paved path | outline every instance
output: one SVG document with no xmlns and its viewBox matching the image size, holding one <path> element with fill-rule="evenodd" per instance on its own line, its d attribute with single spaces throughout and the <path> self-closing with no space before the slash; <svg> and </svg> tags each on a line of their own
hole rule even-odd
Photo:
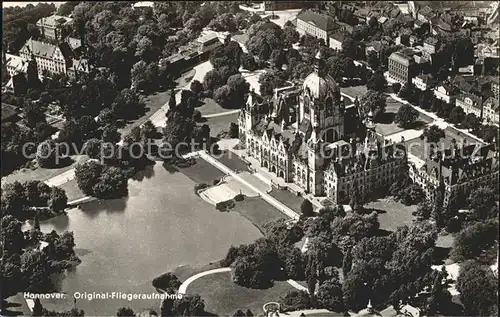
<svg viewBox="0 0 500 317">
<path fill-rule="evenodd" d="M 180 294 L 186 294 L 187 287 L 193 282 L 198 279 L 202 277 L 207 275 L 219 273 L 230 272 L 232 268 L 228 267 L 224 267 L 226 268 L 222 268 L 214 269 L 202 272 L 194 275 L 190 277 L 180 285 L 178 292 Z"/>
<path fill-rule="evenodd" d="M 189 89 L 192 82 L 196 80 L 203 82 L 204 75 L 213 68 L 209 60 L 198 65 L 193 68 L 195 70 L 195 74 L 192 79 L 188 82 L 182 87 L 178 88 L 178 91 L 175 96 L 177 104 L 181 102 L 181 94 L 183 89 Z M 150 117 L 151 122 L 157 127 L 164 127 L 166 123 L 166 114 L 169 108 L 168 101 L 156 112 Z"/>
<path fill-rule="evenodd" d="M 217 113 L 205 115 L 202 117 L 207 118 L 211 118 L 216 117 L 229 115 L 237 113 L 241 112 L 240 111 L 239 109 L 235 110 L 232 110 L 220 113 Z"/>
<path fill-rule="evenodd" d="M 180 286 L 178 290 L 178 293 L 184 295 L 187 293 L 187 288 L 191 283 L 200 278 L 208 275 L 222 273 L 230 272 L 232 268 L 228 267 L 226 267 L 222 268 L 214 269 L 195 274 L 184 281 Z M 290 279 L 286 282 L 296 289 L 308 292 L 307 288 L 301 285 L 295 281 Z"/>
<path fill-rule="evenodd" d="M 300 215 L 270 195 L 251 184 L 246 180 L 225 165 L 219 161 L 215 159 L 204 151 L 200 151 L 200 156 L 215 167 L 227 174 L 230 175 L 237 180 L 259 194 L 263 199 L 272 205 L 280 211 L 289 217 L 293 219 L 298 219 Z"/>
<path fill-rule="evenodd" d="M 72 168 L 68 170 L 45 181 L 46 184 L 50 186 L 59 186 L 74 179 L 75 177 L 75 168 Z"/>
</svg>

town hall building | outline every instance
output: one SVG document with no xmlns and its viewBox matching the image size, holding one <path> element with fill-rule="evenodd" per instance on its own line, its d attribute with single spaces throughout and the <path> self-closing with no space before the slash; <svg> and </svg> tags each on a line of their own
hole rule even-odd
<svg viewBox="0 0 500 317">
<path fill-rule="evenodd" d="M 315 58 L 314 71 L 306 77 L 302 85 L 276 89 L 272 100 L 264 100 L 252 91 L 238 119 L 241 143 L 245 145 L 248 155 L 258 160 L 261 166 L 290 183 L 295 183 L 308 193 L 318 196 L 327 196 L 336 202 L 345 201 L 349 197 L 348 193 L 353 189 L 365 193 L 375 192 L 382 188 L 386 188 L 399 178 L 407 164 L 406 152 L 404 144 L 385 141 L 375 133 L 375 126 L 371 112 L 365 116 L 357 109 L 348 109 L 360 114 L 356 119 L 361 123 L 361 132 L 355 135 L 346 128 L 347 116 L 345 102 L 334 79 L 326 73 L 326 63 L 320 51 Z"/>
</svg>

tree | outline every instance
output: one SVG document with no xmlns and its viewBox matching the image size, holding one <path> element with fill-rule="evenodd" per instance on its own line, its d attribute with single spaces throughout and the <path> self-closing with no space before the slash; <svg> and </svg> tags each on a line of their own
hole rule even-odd
<svg viewBox="0 0 500 317">
<path fill-rule="evenodd" d="M 419 116 L 419 112 L 416 110 L 411 106 L 407 104 L 403 104 L 398 110 L 398 111 L 394 119 L 394 120 L 398 125 L 398 126 L 403 128 L 407 128 L 411 127 L 415 123 Z"/>
<path fill-rule="evenodd" d="M 238 138 L 239 134 L 239 128 L 237 123 L 231 122 L 229 130 L 229 137 L 232 138 Z"/>
<path fill-rule="evenodd" d="M 253 56 L 249 54 L 243 53 L 241 59 L 241 66 L 245 69 L 251 71 L 253 71 L 257 69 L 257 64 L 254 57 Z"/>
<path fill-rule="evenodd" d="M 344 311 L 343 294 L 342 290 L 342 286 L 337 278 L 320 283 L 316 296 L 318 303 L 321 308 L 325 308 L 332 311 L 339 312 Z"/>
<path fill-rule="evenodd" d="M 94 191 L 94 187 L 98 182 L 104 168 L 102 165 L 94 161 L 90 161 L 82 164 L 78 164 L 75 169 L 75 177 L 77 181 L 78 186 L 82 191 L 86 195 L 93 195 Z"/>
<path fill-rule="evenodd" d="M 191 83 L 190 88 L 190 90 L 195 94 L 198 98 L 203 90 L 203 86 L 201 82 L 197 80 L 195 80 Z"/>
<path fill-rule="evenodd" d="M 366 85 L 368 89 L 375 91 L 382 92 L 384 92 L 387 82 L 385 78 L 382 70 L 378 70 L 373 73 L 373 74 L 369 79 Z"/>
<path fill-rule="evenodd" d="M 36 104 L 30 101 L 26 101 L 28 102 L 25 102 L 22 109 L 24 121 L 28 127 L 33 128 L 39 123 L 41 122 L 45 122 L 45 115 L 42 108 L 40 107 Z"/>
<path fill-rule="evenodd" d="M 498 221 L 495 219 L 489 219 L 484 222 L 478 222 L 464 228 L 456 235 L 451 253 L 452 258 L 457 262 L 460 262 L 471 259 L 475 259 L 482 254 L 482 252 L 493 246 L 498 239 Z"/>
<path fill-rule="evenodd" d="M 460 293 L 460 299 L 465 309 L 466 315 L 483 316 L 490 316 L 495 314 L 497 310 L 496 304 L 497 306 L 498 297 L 497 292 L 498 280 L 489 267 L 481 265 L 475 262 L 470 261 L 461 264 L 459 274 L 456 285 L 457 289 Z"/>
<path fill-rule="evenodd" d="M 117 311 L 116 316 L 119 317 L 135 317 L 136 315 L 134 311 L 131 308 L 127 307 L 120 307 Z"/>
<path fill-rule="evenodd" d="M 2 211 L 13 214 L 14 216 L 18 217 L 21 215 L 15 215 L 26 206 L 26 202 L 27 198 L 25 194 L 25 190 L 22 184 L 16 181 L 17 182 L 8 183 L 3 186 L 1 196 Z"/>
<path fill-rule="evenodd" d="M 35 249 L 33 250 L 25 251 L 21 256 L 21 272 L 25 278 L 26 286 L 26 291 L 37 293 L 44 293 L 52 291 L 53 287 L 50 277 L 52 270 L 51 262 L 43 252 Z"/>
<path fill-rule="evenodd" d="M 302 203 L 301 204 L 301 212 L 304 217 L 310 217 L 314 216 L 314 209 L 312 204 L 309 199 L 304 199 Z"/>
<path fill-rule="evenodd" d="M 443 138 L 445 138 L 445 131 L 437 126 L 435 125 L 431 125 L 430 127 L 426 127 L 423 132 L 423 134 L 419 137 L 422 139 L 426 139 L 428 143 L 437 143 Z"/>
<path fill-rule="evenodd" d="M 473 113 L 468 113 L 465 117 L 462 123 L 463 126 L 467 129 L 477 129 L 481 124 L 481 120 Z"/>
<path fill-rule="evenodd" d="M 369 65 L 373 70 L 377 70 L 380 64 L 380 61 L 376 52 L 375 51 L 371 51 L 368 53 L 367 60 L 367 61 Z"/>
<path fill-rule="evenodd" d="M 142 132 L 146 139 L 150 139 L 155 138 L 157 134 L 157 130 L 153 123 L 152 124 L 151 120 L 147 120 L 142 126 Z"/>
<path fill-rule="evenodd" d="M 42 167 L 54 167 L 58 158 L 56 158 L 57 154 L 60 152 L 56 150 L 57 144 L 51 139 L 49 139 L 39 144 L 37 148 L 36 157 L 38 164 Z"/>
<path fill-rule="evenodd" d="M 51 190 L 50 196 L 48 202 L 48 206 L 53 212 L 57 214 L 64 210 L 67 206 L 67 203 L 68 199 L 65 190 L 61 188 L 53 186 Z"/>
<path fill-rule="evenodd" d="M 401 84 L 398 82 L 396 82 L 392 84 L 392 89 L 393 93 L 398 94 L 401 89 Z"/>
<path fill-rule="evenodd" d="M 428 89 L 420 93 L 418 100 L 419 106 L 423 109 L 430 109 L 432 106 L 432 100 L 435 98 L 432 90 Z"/>
<path fill-rule="evenodd" d="M 459 124 L 463 122 L 465 118 L 465 113 L 462 107 L 455 106 L 457 107 L 454 107 L 449 116 L 449 121 L 454 124 Z"/>
<path fill-rule="evenodd" d="M 21 229 L 22 223 L 17 219 L 11 215 L 4 215 L 1 221 L 1 239 L 3 251 L 3 256 L 5 257 L 16 254 L 20 254 L 25 242 L 23 233 Z"/>
<path fill-rule="evenodd" d="M 426 220 L 430 218 L 433 210 L 433 206 L 432 202 L 428 201 L 424 201 L 420 203 L 419 203 L 415 212 L 415 216 L 416 216 L 418 220 Z"/>
<path fill-rule="evenodd" d="M 203 81 L 203 86 L 205 90 L 209 90 L 213 91 L 214 90 L 221 86 L 224 82 L 218 70 L 214 69 L 212 69 L 205 74 Z"/>
<path fill-rule="evenodd" d="M 183 298 L 178 298 L 174 300 L 173 308 L 174 316 L 201 316 L 206 315 L 205 310 L 205 304 L 203 299 L 198 295 L 185 295 L 181 297 Z"/>
<path fill-rule="evenodd" d="M 361 98 L 360 102 L 362 111 L 366 115 L 371 111 L 373 112 L 374 118 L 376 122 L 385 111 L 386 107 L 386 98 L 383 93 L 378 92 L 370 90 Z"/>
<path fill-rule="evenodd" d="M 175 93 L 173 87 L 170 91 L 170 96 L 168 105 L 169 105 L 168 111 L 175 109 L 176 105 Z"/>
<path fill-rule="evenodd" d="M 499 216 L 495 214 L 491 214 L 491 211 L 494 206 L 496 206 L 496 202 L 497 200 L 495 191 L 487 187 L 479 187 L 479 188 L 471 192 L 468 198 L 469 205 L 473 212 L 477 220 L 483 220 L 489 217 L 494 217 Z"/>
<path fill-rule="evenodd" d="M 286 295 L 281 297 L 279 300 L 280 306 L 280 310 L 283 312 L 302 310 L 313 308 L 313 303 L 311 297 L 307 292 L 303 291 L 291 290 L 293 291 L 288 291 Z"/>
<path fill-rule="evenodd" d="M 174 292 L 178 289 L 181 284 L 181 283 L 177 276 L 170 272 L 161 275 L 155 278 L 152 282 L 153 287 L 164 290 L 168 293 Z"/>
</svg>

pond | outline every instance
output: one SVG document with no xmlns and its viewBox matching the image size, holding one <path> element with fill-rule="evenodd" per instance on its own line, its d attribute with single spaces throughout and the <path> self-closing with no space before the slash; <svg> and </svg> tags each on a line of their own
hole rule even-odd
<svg viewBox="0 0 500 317">
<path fill-rule="evenodd" d="M 67 300 L 55 299 L 41 301 L 45 308 L 55 310 L 71 309 L 74 305 L 73 293 L 94 293 L 113 292 L 149 294 L 156 292 L 151 284 L 152 278 L 186 264 L 198 265 L 216 261 L 224 257 L 229 246 L 250 243 L 261 236 L 259 230 L 238 213 L 221 213 L 193 193 L 194 182 L 180 172 L 172 173 L 164 169 L 158 162 L 129 182 L 129 197 L 122 199 L 92 202 L 68 211 L 68 215 L 51 219 L 40 224 L 43 232 L 68 230 L 74 232 L 76 246 L 75 250 L 82 261 L 80 265 L 64 273 L 58 283 L 61 291 L 68 294 Z M 87 316 L 106 315 L 115 315 L 118 308 L 122 306 L 129 306 L 137 312 L 150 308 L 159 313 L 160 300 L 92 300 L 78 299 L 75 307 L 84 310 Z"/>
</svg>

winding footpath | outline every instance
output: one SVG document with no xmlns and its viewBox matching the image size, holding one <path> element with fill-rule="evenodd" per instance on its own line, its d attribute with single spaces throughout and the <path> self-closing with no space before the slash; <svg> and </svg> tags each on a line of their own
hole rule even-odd
<svg viewBox="0 0 500 317">
<path fill-rule="evenodd" d="M 232 268 L 228 267 L 226 267 L 222 268 L 214 269 L 195 274 L 184 281 L 180 286 L 178 290 L 178 294 L 185 295 L 187 292 L 187 287 L 192 283 L 198 279 L 208 275 L 222 273 L 230 272 Z M 293 280 L 287 280 L 287 283 L 291 285 L 293 287 L 299 290 L 308 292 L 307 288 L 301 285 L 295 281 Z"/>
</svg>

